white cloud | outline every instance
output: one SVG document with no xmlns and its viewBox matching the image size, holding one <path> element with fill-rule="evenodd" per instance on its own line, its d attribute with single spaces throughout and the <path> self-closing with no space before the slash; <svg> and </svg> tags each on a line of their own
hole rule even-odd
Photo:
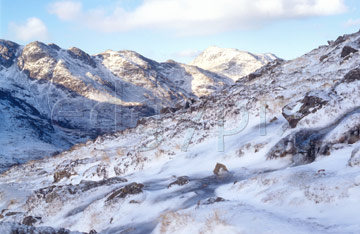
<svg viewBox="0 0 360 234">
<path fill-rule="evenodd" d="M 142 28 L 149 29 L 169 30 L 179 34 L 203 34 L 216 33 L 229 30 L 259 27 L 276 20 L 298 18 L 305 18 L 338 14 L 346 11 L 346 7 L 343 0 L 220 0 L 144 0 L 143 3 L 133 10 L 127 11 L 120 6 L 114 6 L 112 12 L 108 12 L 102 9 L 94 9 L 87 11 L 83 10 L 80 3 L 68 1 L 62 1 L 53 3 L 57 10 L 49 11 L 55 14 L 61 19 L 66 20 L 72 20 L 93 29 L 108 32 L 113 32 L 130 30 Z M 72 5 L 73 13 L 63 13 Z"/>
<path fill-rule="evenodd" d="M 349 19 L 345 24 L 346 28 L 347 27 L 359 26 L 360 24 L 360 19 Z"/>
<path fill-rule="evenodd" d="M 194 50 L 188 49 L 190 50 L 186 50 L 180 51 L 174 54 L 175 57 L 185 58 L 186 59 L 190 59 L 194 58 L 200 54 L 202 52 L 198 50 Z"/>
<path fill-rule="evenodd" d="M 69 21 L 74 20 L 81 16 L 82 12 L 82 6 L 81 2 L 65 1 L 61 1 L 59 2 L 55 2 L 49 5 L 48 9 L 49 13 L 57 15 L 61 20 Z"/>
<path fill-rule="evenodd" d="M 33 17 L 32 18 L 28 18 L 24 24 L 19 24 L 14 22 L 10 22 L 9 24 L 9 28 L 10 34 L 16 38 L 16 39 L 24 41 L 35 40 L 46 40 L 48 37 L 48 31 L 46 26 L 39 18 Z"/>
</svg>

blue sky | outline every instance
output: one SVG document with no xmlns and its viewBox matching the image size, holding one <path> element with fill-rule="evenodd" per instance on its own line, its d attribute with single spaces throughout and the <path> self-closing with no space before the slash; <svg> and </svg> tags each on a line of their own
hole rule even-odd
<svg viewBox="0 0 360 234">
<path fill-rule="evenodd" d="M 22 0 L 0 0 L 1 13 L 0 20 L 0 37 L 23 44 L 36 40 L 55 43 L 64 48 L 76 46 L 91 54 L 95 54 L 109 49 L 118 50 L 128 49 L 137 51 L 145 56 L 158 61 L 164 61 L 172 59 L 182 62 L 190 62 L 196 54 L 208 47 L 214 45 L 227 48 L 235 48 L 256 53 L 271 52 L 282 58 L 289 59 L 295 58 L 343 34 L 357 32 L 360 27 L 360 1 L 356 0 L 214 0 L 81 0 L 66 1 L 38 0 L 34 1 Z"/>
</svg>

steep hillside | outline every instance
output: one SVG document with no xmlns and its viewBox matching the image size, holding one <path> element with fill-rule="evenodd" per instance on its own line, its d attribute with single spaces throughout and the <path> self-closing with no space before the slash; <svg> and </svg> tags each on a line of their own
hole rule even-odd
<svg viewBox="0 0 360 234">
<path fill-rule="evenodd" d="M 359 233 L 360 225 L 356 217 L 359 209 L 360 181 L 360 109 L 359 105 L 360 67 L 360 32 L 343 36 L 292 61 L 275 60 L 264 67 L 245 77 L 229 88 L 215 95 L 202 98 L 176 112 L 141 119 L 137 127 L 112 134 L 105 135 L 50 158 L 35 161 L 12 168 L 0 176 L 0 204 L 2 227 L 7 230 L 11 223 L 32 220 L 31 225 L 65 228 L 75 231 L 107 233 L 299 233 Z"/>
<path fill-rule="evenodd" d="M 170 61 L 166 63 L 159 63 L 144 57 L 134 51 L 108 51 L 92 56 L 77 48 L 63 49 L 54 44 L 47 45 L 40 42 L 35 42 L 22 46 L 10 41 L 0 40 L 0 110 L 2 121 L 0 127 L 4 132 L 0 139 L 1 157 L 0 171 L 12 165 L 49 155 L 67 149 L 76 143 L 84 142 L 102 134 L 119 131 L 136 125 L 139 118 L 154 115 L 163 112 L 172 112 L 202 96 L 210 95 L 215 92 L 234 83 L 229 78 L 195 67 Z"/>
</svg>

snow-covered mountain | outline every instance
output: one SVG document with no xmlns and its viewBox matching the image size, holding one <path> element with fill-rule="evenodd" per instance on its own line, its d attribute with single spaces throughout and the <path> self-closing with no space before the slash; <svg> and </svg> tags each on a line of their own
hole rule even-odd
<svg viewBox="0 0 360 234">
<path fill-rule="evenodd" d="M 5 133 L 0 136 L 0 171 L 9 166 L 56 153 L 67 149 L 76 143 L 84 142 L 88 139 L 92 139 L 101 134 L 119 131 L 136 125 L 139 118 L 165 112 L 173 112 L 187 105 L 202 96 L 209 95 L 234 83 L 231 79 L 199 68 L 171 61 L 164 63 L 159 63 L 144 57 L 133 51 L 108 51 L 92 56 L 77 48 L 63 49 L 54 44 L 47 45 L 40 42 L 35 42 L 22 46 L 10 41 L 0 40 L 0 106 L 1 120 L 0 129 Z"/>
<path fill-rule="evenodd" d="M 276 55 L 270 53 L 260 54 L 255 54 L 248 52 L 235 49 L 224 48 L 220 48 L 216 46 L 211 46 L 205 50 L 189 64 L 199 67 L 203 69 L 211 71 L 230 78 L 235 81 L 239 80 L 241 78 L 254 72 L 258 69 L 270 62 L 279 59 Z"/>
<path fill-rule="evenodd" d="M 345 35 L 298 58 L 290 61 L 276 60 L 243 78 L 230 87 L 213 95 L 204 97 L 177 112 L 142 118 L 136 127 L 112 134 L 104 135 L 56 156 L 13 167 L 0 176 L 0 231 L 6 232 L 50 227 L 93 233 L 157 233 L 359 233 L 360 227 L 357 216 L 360 205 L 360 111 L 359 107 L 360 67 L 360 32 L 349 35 Z"/>
</svg>

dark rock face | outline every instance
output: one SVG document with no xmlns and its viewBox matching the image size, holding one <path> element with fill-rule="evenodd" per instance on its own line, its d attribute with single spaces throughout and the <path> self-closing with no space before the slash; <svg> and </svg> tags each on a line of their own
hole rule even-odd
<svg viewBox="0 0 360 234">
<path fill-rule="evenodd" d="M 123 187 L 112 192 L 108 198 L 107 197 L 106 202 L 112 201 L 116 200 L 120 198 L 124 198 L 129 195 L 131 195 L 138 194 L 143 192 L 142 189 L 144 186 L 144 185 L 139 183 L 133 182 L 135 183 L 132 183 Z"/>
<path fill-rule="evenodd" d="M 285 157 L 289 155 L 291 156 L 293 161 L 294 165 L 300 165 L 310 163 L 314 161 L 317 155 L 320 151 L 322 143 L 323 134 L 320 134 L 316 131 L 310 131 L 302 130 L 286 137 L 279 141 L 269 152 L 267 156 L 268 159 L 271 159 Z"/>
<path fill-rule="evenodd" d="M 0 65 L 2 65 L 7 68 L 11 66 L 14 62 L 16 56 L 16 52 L 19 46 L 19 45 L 13 42 L 4 40 L 0 40 Z"/>
<path fill-rule="evenodd" d="M 287 105 L 283 108 L 282 113 L 282 114 L 292 128 L 295 128 L 300 120 L 312 113 L 314 113 L 320 109 L 326 104 L 328 103 L 328 100 L 322 99 L 324 98 L 316 94 L 310 93 L 309 93 L 299 102 L 295 102 Z M 299 109 L 295 111 L 295 108 L 299 105 L 301 105 Z"/>
<path fill-rule="evenodd" d="M 73 47 L 68 50 L 69 55 L 75 59 L 77 59 L 89 65 L 94 68 L 96 67 L 96 63 L 95 62 L 91 57 L 90 55 L 79 49 L 75 47 Z"/>
<path fill-rule="evenodd" d="M 294 165 L 299 165 L 313 162 L 318 155 L 329 155 L 334 146 L 341 144 L 353 144 L 360 141 L 360 127 L 357 123 L 351 126 L 343 132 L 336 132 L 336 137 L 332 136 L 333 141 L 325 138 L 332 132 L 332 130 L 345 122 L 342 122 L 352 115 L 360 113 L 360 108 L 357 108 L 345 114 L 333 123 L 322 128 L 314 129 L 302 129 L 283 138 L 268 152 L 267 157 L 269 159 L 279 158 L 280 157 L 291 156 Z"/>
<path fill-rule="evenodd" d="M 177 185 L 182 186 L 189 183 L 190 180 L 189 179 L 187 176 L 180 176 L 182 177 L 178 177 L 177 180 L 169 184 L 168 187 L 169 188 L 174 185 Z"/>
<path fill-rule="evenodd" d="M 33 224 L 34 224 L 41 220 L 41 217 L 26 216 L 23 220 L 22 224 L 29 226 L 33 226 Z"/>
<path fill-rule="evenodd" d="M 357 80 L 360 80 L 360 68 L 356 68 L 358 69 L 354 69 L 347 73 L 344 77 L 343 82 L 349 83 L 353 82 Z"/>
<path fill-rule="evenodd" d="M 341 54 L 341 58 L 343 58 L 349 55 L 349 54 L 358 52 L 359 51 L 349 46 L 345 46 L 342 50 Z"/>
<path fill-rule="evenodd" d="M 48 46 L 56 50 L 57 51 L 61 50 L 61 48 L 57 45 L 53 43 L 49 43 L 51 44 L 48 44 Z"/>
</svg>

